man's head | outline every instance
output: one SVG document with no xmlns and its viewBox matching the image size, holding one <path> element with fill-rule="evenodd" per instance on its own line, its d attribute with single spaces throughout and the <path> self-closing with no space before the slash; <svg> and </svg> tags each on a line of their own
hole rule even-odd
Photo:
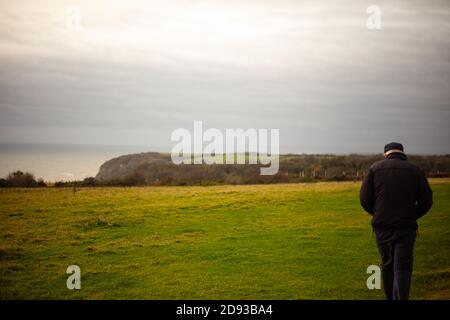
<svg viewBox="0 0 450 320">
<path fill-rule="evenodd" d="M 386 144 L 384 148 L 384 156 L 387 157 L 391 154 L 394 153 L 400 153 L 404 154 L 404 149 L 402 143 L 392 142 L 387 144 Z"/>
</svg>

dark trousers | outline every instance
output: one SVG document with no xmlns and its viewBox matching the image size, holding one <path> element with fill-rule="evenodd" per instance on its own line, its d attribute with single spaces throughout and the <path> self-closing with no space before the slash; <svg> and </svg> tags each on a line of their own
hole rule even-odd
<svg viewBox="0 0 450 320">
<path fill-rule="evenodd" d="M 409 295 L 413 265 L 413 253 L 416 236 L 416 230 L 412 229 L 376 229 L 375 231 L 378 248 L 382 259 L 382 274 L 383 288 L 388 300 L 407 300 Z"/>
</svg>

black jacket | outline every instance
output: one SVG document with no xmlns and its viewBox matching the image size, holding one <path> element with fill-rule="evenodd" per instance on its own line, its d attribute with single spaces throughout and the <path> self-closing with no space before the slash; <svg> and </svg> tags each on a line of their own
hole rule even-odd
<svg viewBox="0 0 450 320">
<path fill-rule="evenodd" d="M 373 164 L 365 175 L 360 192 L 360 201 L 362 206 L 367 212 L 373 216 L 372 225 L 375 229 L 394 228 L 412 228 L 417 229 L 417 224 L 416 220 L 425 215 L 432 205 L 432 191 L 429 185 L 426 177 L 422 170 L 407 161 L 407 157 L 403 154 L 399 153 L 392 153 L 387 159 L 379 161 Z"/>
</svg>

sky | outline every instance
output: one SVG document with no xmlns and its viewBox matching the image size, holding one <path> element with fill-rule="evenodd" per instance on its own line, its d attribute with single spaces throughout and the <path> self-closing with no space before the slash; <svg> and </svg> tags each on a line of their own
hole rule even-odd
<svg viewBox="0 0 450 320">
<path fill-rule="evenodd" d="M 208 0 L 175 1 L 97 0 L 80 1 L 48 0 L 0 0 L 0 143 L 41 143 L 144 146 L 147 151 L 170 151 L 174 145 L 169 136 L 177 128 L 193 129 L 194 120 L 202 120 L 205 128 L 251 128 L 280 129 L 280 152 L 285 153 L 379 153 L 386 142 L 401 141 L 408 153 L 437 154 L 450 153 L 450 1 L 376 1 L 370 1 Z M 370 15 L 366 11 L 371 4 L 381 9 L 381 29 L 369 29 L 366 24 Z"/>
</svg>

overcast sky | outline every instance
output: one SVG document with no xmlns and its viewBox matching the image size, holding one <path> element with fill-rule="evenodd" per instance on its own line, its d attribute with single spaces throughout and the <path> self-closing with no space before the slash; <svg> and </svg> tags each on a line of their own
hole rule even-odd
<svg viewBox="0 0 450 320">
<path fill-rule="evenodd" d="M 212 0 L 192 1 L 32 0 L 0 1 L 0 142 L 23 142 L 134 145 L 146 145 L 148 150 L 170 151 L 174 143 L 170 141 L 170 133 L 177 128 L 192 129 L 194 120 L 203 120 L 205 128 L 279 128 L 281 152 L 338 152 L 380 152 L 386 142 L 401 141 L 409 153 L 450 153 L 450 1 L 364 1 Z M 366 8 L 373 3 L 381 8 L 381 30 L 368 30 Z M 80 24 L 76 19 L 79 8 Z"/>
</svg>

